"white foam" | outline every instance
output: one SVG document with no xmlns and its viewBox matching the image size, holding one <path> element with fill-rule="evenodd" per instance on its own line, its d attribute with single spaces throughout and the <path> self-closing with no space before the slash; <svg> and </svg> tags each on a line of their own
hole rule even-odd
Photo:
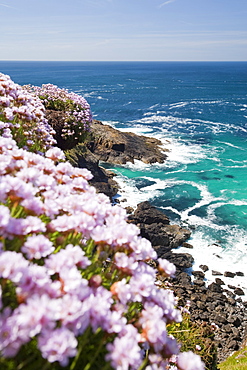
<svg viewBox="0 0 247 370">
<path fill-rule="evenodd" d="M 244 151 L 246 151 L 246 149 L 239 146 L 237 146 L 233 144 L 228 142 L 218 141 L 220 143 L 234 148 Z"/>
<path fill-rule="evenodd" d="M 207 150 L 201 146 L 199 145 L 187 145 L 187 144 L 175 139 L 171 139 L 170 142 L 165 142 L 165 146 L 169 151 L 168 153 L 167 151 L 168 159 L 168 160 L 174 162 L 184 164 L 195 163 L 207 157 Z"/>
<path fill-rule="evenodd" d="M 130 206 L 135 208 L 140 202 L 146 201 L 156 196 L 160 196 L 160 192 L 158 189 L 154 189 L 150 193 L 150 189 L 142 188 L 143 189 L 138 189 L 135 185 L 135 181 L 124 176 L 120 174 L 119 174 L 113 178 L 118 182 L 118 183 L 120 187 L 117 197 L 121 203 L 122 207 Z"/>
<path fill-rule="evenodd" d="M 119 121 L 102 121 L 103 124 L 108 125 L 114 128 L 115 128 L 116 125 L 119 124 Z"/>
<path fill-rule="evenodd" d="M 170 105 L 169 109 L 174 109 L 184 107 L 188 105 L 190 103 L 188 102 L 180 102 L 171 104 Z"/>
</svg>

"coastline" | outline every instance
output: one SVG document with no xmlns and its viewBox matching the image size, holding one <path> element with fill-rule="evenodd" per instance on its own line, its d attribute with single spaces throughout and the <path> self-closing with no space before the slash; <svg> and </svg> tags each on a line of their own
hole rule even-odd
<svg viewBox="0 0 247 370">
<path fill-rule="evenodd" d="M 140 228 L 140 234 L 151 241 L 159 257 L 166 258 L 175 264 L 177 271 L 176 277 L 172 282 L 175 293 L 178 297 L 181 304 L 186 304 L 187 300 L 191 302 L 191 317 L 194 321 L 211 324 L 215 324 L 218 328 L 215 334 L 215 339 L 218 349 L 218 361 L 220 362 L 227 358 L 232 352 L 239 349 L 246 338 L 247 314 L 247 302 L 242 300 L 242 292 L 233 286 L 229 287 L 225 286 L 224 278 L 232 279 L 231 270 L 226 278 L 219 272 L 215 271 L 214 276 L 215 280 L 209 282 L 206 276 L 211 267 L 204 264 L 193 271 L 194 259 L 191 252 L 193 247 L 186 242 L 192 233 L 188 230 L 186 231 L 177 225 L 170 225 L 170 221 L 163 213 L 145 201 L 137 205 L 137 209 L 126 207 L 129 214 L 129 221 L 137 224 Z M 119 140 L 120 131 L 110 128 L 111 140 L 101 140 L 97 137 L 100 147 L 100 151 L 92 140 L 87 147 L 87 156 L 84 152 L 77 155 L 77 161 L 71 162 L 76 166 L 83 166 L 89 169 L 94 175 L 94 179 L 91 183 L 100 192 L 104 193 L 124 208 L 128 203 L 118 199 L 118 194 L 120 187 L 113 173 L 100 166 L 98 162 L 104 158 L 104 162 L 111 164 L 124 164 L 129 156 L 128 150 L 124 151 Z M 141 147 L 139 147 L 137 158 L 133 156 L 131 161 L 140 160 Z M 131 138 L 139 135 L 125 133 L 126 141 L 129 134 Z M 150 217 L 148 222 L 142 216 L 148 213 Z M 96 128 L 103 124 L 97 121 Z M 104 144 L 107 148 L 107 155 L 105 155 Z M 116 134 L 114 143 L 112 132 Z M 155 153 L 157 157 L 157 146 L 155 146 Z M 182 250 L 176 248 L 182 245 Z M 79 160 L 83 156 L 83 161 Z"/>
</svg>

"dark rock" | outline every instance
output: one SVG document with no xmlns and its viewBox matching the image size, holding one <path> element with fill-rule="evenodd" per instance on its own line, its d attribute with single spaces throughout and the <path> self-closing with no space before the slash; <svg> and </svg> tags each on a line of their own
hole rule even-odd
<svg viewBox="0 0 247 370">
<path fill-rule="evenodd" d="M 147 225 L 141 224 L 140 227 L 140 232 L 141 236 L 149 240 L 152 244 L 154 246 L 160 245 L 169 247 L 169 249 L 172 249 L 171 242 L 171 240 L 168 235 L 165 231 L 161 224 L 155 224 L 156 223 L 149 225 L 148 223 Z"/>
<path fill-rule="evenodd" d="M 189 286 L 188 287 L 190 290 L 191 286 L 191 279 L 189 275 L 185 272 L 182 272 L 176 275 L 175 284 L 177 280 L 181 285 L 183 287 Z"/>
<path fill-rule="evenodd" d="M 184 241 L 188 239 L 190 235 L 190 231 L 181 227 L 177 225 L 169 225 L 169 218 L 163 213 L 146 201 L 138 204 L 137 208 L 133 215 L 131 215 L 130 221 L 140 226 L 141 236 L 147 239 L 151 242 L 153 246 L 165 246 L 171 249 L 177 247 L 183 243 Z"/>
<path fill-rule="evenodd" d="M 239 345 L 237 341 L 235 340 L 231 340 L 231 341 L 227 343 L 227 347 L 230 349 L 234 349 L 232 350 L 237 351 L 239 349 Z"/>
<path fill-rule="evenodd" d="M 242 272 L 236 272 L 236 276 L 244 276 L 244 273 Z"/>
<path fill-rule="evenodd" d="M 208 287 L 208 289 L 212 291 L 213 292 L 221 292 L 223 291 L 221 286 L 215 283 L 211 283 Z"/>
<path fill-rule="evenodd" d="M 86 168 L 93 174 L 93 178 L 88 182 L 95 187 L 98 192 L 103 193 L 110 197 L 112 199 L 117 193 L 119 187 L 116 181 L 112 179 L 112 175 L 111 173 L 108 175 L 107 171 L 98 165 L 98 161 L 96 157 L 89 151 L 87 149 L 84 144 L 78 144 L 72 149 L 66 151 L 66 156 L 70 163 L 75 167 Z"/>
<path fill-rule="evenodd" d="M 181 253 L 173 253 L 169 259 L 169 261 L 175 264 L 175 266 L 183 270 L 192 267 L 194 261 L 193 257 L 189 254 Z"/>
<path fill-rule="evenodd" d="M 156 224 L 161 224 L 159 223 L 166 225 L 170 223 L 169 218 L 162 212 L 155 207 L 151 205 L 148 201 L 144 201 L 146 202 L 139 203 L 134 213 L 134 218 L 138 219 L 138 223 L 151 224 L 155 223 Z"/>
<path fill-rule="evenodd" d="M 222 273 L 214 270 L 212 270 L 212 275 L 217 276 L 219 276 L 224 275 Z"/>
<path fill-rule="evenodd" d="M 182 247 L 188 248 L 189 249 L 193 249 L 193 245 L 192 245 L 188 243 L 184 242 L 183 244 L 182 242 Z"/>
<path fill-rule="evenodd" d="M 162 163 L 166 160 L 167 156 L 161 149 L 162 142 L 157 139 L 139 135 L 129 132 L 121 132 L 108 125 L 104 125 L 101 121 L 93 121 L 91 128 L 91 140 L 88 147 L 95 155 L 99 160 L 115 164 L 124 164 L 128 162 L 134 163 L 135 159 L 141 160 L 145 163 L 156 163 L 154 162 Z"/>
<path fill-rule="evenodd" d="M 192 273 L 195 277 L 200 278 L 202 278 L 202 280 L 205 276 L 205 274 L 201 271 L 192 271 Z"/>
<path fill-rule="evenodd" d="M 205 303 L 200 301 L 197 301 L 196 304 L 198 308 L 204 310 L 205 308 Z"/>
<path fill-rule="evenodd" d="M 227 286 L 231 289 L 236 289 L 236 286 L 230 285 L 230 284 Z"/>
<path fill-rule="evenodd" d="M 232 278 L 237 274 L 232 272 L 227 271 L 225 273 L 224 271 L 224 276 L 226 277 L 230 277 Z"/>
<path fill-rule="evenodd" d="M 202 286 L 201 287 L 205 285 L 205 282 L 202 280 L 194 280 L 193 284 L 198 286 Z"/>
<path fill-rule="evenodd" d="M 241 288 L 237 287 L 238 288 L 234 289 L 234 292 L 235 294 L 240 296 L 245 294 L 243 290 Z"/>
<path fill-rule="evenodd" d="M 225 285 L 225 283 L 222 279 L 218 278 L 215 278 L 215 283 L 219 285 Z"/>
<path fill-rule="evenodd" d="M 223 258 L 215 253 L 212 254 L 214 255 L 218 258 L 221 259 Z"/>
<path fill-rule="evenodd" d="M 236 303 L 234 298 L 230 297 L 228 297 L 228 301 L 231 305 L 235 305 Z"/>
<path fill-rule="evenodd" d="M 239 327 L 241 325 L 241 321 L 239 317 L 236 317 L 233 322 L 233 324 L 235 327 Z"/>
<path fill-rule="evenodd" d="M 134 210 L 132 207 L 128 206 L 126 207 L 125 208 L 125 209 L 127 213 L 127 214 L 131 214 L 135 211 Z"/>
<path fill-rule="evenodd" d="M 228 333 L 232 333 L 232 326 L 230 324 L 226 324 L 228 325 L 225 325 L 224 330 Z"/>
<path fill-rule="evenodd" d="M 214 316 L 216 317 L 215 318 L 216 322 L 224 324 L 225 323 L 227 323 L 227 321 L 226 317 L 221 314 L 222 315 L 218 314 Z"/>
<path fill-rule="evenodd" d="M 232 298 L 235 298 L 235 294 L 227 289 L 223 289 L 224 293 L 225 291 L 227 295 Z"/>
<path fill-rule="evenodd" d="M 236 297 L 236 302 L 243 304 L 242 303 L 242 299 L 243 298 L 239 297 L 237 299 Z"/>
<path fill-rule="evenodd" d="M 206 265 L 200 265 L 199 267 L 205 272 L 209 270 L 208 266 Z"/>
</svg>

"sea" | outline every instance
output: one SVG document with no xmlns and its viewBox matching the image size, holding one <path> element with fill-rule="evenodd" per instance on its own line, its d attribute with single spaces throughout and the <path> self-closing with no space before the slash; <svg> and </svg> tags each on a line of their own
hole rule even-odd
<svg viewBox="0 0 247 370">
<path fill-rule="evenodd" d="M 114 166 L 102 163 L 105 167 L 113 170 L 121 187 L 118 197 L 121 205 L 135 207 L 139 202 L 147 200 L 167 215 L 173 224 L 178 224 L 191 230 L 191 237 L 187 242 L 194 246 L 191 250 L 180 246 L 175 252 L 191 253 L 195 261 L 192 270 L 198 270 L 201 264 L 208 265 L 209 269 L 205 275 L 206 282 L 210 283 L 218 277 L 224 281 L 223 288 L 232 290 L 228 285 L 242 288 L 247 298 L 247 109 L 247 62 L 52 62 L 0 61 L 0 72 L 7 74 L 17 83 L 39 85 L 50 83 L 84 96 L 91 106 L 93 117 L 120 130 L 157 138 L 162 142 L 161 148 L 166 151 L 167 159 L 164 164 L 145 164 L 139 161 L 120 166 Z M 226 271 L 237 273 L 242 272 L 245 276 L 238 274 L 232 278 L 223 276 Z M 218 271 L 217 277 L 212 271 Z"/>
</svg>

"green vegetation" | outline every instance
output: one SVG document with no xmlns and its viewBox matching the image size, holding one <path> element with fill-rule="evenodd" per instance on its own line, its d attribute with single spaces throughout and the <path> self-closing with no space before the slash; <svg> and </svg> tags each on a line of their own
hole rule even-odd
<svg viewBox="0 0 247 370">
<path fill-rule="evenodd" d="M 244 348 L 240 350 L 235 352 L 225 360 L 225 361 L 218 365 L 218 369 L 221 370 L 246 370 L 247 368 L 247 346 L 244 347 Z"/>
<path fill-rule="evenodd" d="M 192 351 L 200 356 L 205 365 L 205 369 L 210 370 L 217 370 L 217 348 L 214 342 L 214 332 L 212 327 L 206 323 L 198 322 L 192 322 L 189 314 L 184 314 L 182 323 L 173 323 L 168 326 L 168 332 L 173 335 L 176 339 L 178 343 L 181 343 L 181 351 Z"/>
</svg>

